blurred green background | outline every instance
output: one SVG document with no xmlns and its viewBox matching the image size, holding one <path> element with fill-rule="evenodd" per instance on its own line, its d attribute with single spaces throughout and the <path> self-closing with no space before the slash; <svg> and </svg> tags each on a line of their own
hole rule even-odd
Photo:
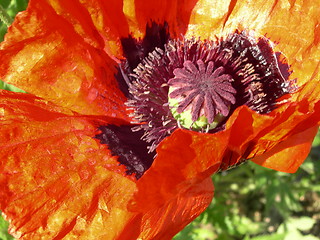
<svg viewBox="0 0 320 240">
<path fill-rule="evenodd" d="M 178 240 L 212 240 L 214 239 L 223 240 L 315 240 L 320 239 L 320 131 L 314 141 L 312 150 L 307 159 L 295 174 L 282 173 L 267 169 L 250 162 L 230 171 L 215 175 L 212 177 L 215 187 L 215 196 L 210 206 L 204 213 L 188 226 L 173 239 Z"/>
<path fill-rule="evenodd" d="M 316 240 L 320 238 L 320 131 L 315 139 L 309 157 L 295 174 L 286 174 L 261 167 L 251 162 L 229 171 L 217 174 L 212 177 L 215 187 L 215 196 L 212 203 L 206 211 L 176 236 L 173 240 Z M 8 15 L 7 19 L 13 19 L 17 12 L 25 10 L 28 0 L 0 0 L 0 4 Z M 0 216 L 0 240 L 9 240 L 13 239 L 7 232 L 8 223 Z M 0 88 L 18 92 L 18 89 L 0 81 Z M 7 28 L 4 23 L 0 23 L 0 41 L 2 41 Z"/>
</svg>

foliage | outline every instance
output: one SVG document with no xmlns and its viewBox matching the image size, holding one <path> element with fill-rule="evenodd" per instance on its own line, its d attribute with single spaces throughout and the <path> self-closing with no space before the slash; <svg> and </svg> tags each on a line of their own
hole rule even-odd
<svg viewBox="0 0 320 240">
<path fill-rule="evenodd" d="M 12 18 L 20 11 L 24 10 L 26 7 L 28 3 L 28 0 L 1 0 L 0 3 L 0 4 L 5 11 L 6 9 L 7 14 Z M 0 20 L 0 41 L 2 41 L 5 33 L 6 33 L 7 29 L 7 26 L 3 23 Z"/>
<path fill-rule="evenodd" d="M 12 240 L 13 238 L 12 236 L 8 234 L 7 230 L 8 226 L 8 222 L 6 222 L 1 216 L 0 219 L 0 240 Z"/>
<path fill-rule="evenodd" d="M 214 239 L 221 240 L 235 240 L 239 239 L 252 240 L 288 240 L 292 239 L 311 240 L 320 239 L 320 158 L 320 131 L 313 142 L 313 147 L 309 156 L 305 162 L 295 174 L 287 174 L 264 168 L 253 163 L 249 162 L 235 169 L 212 176 L 215 186 L 215 197 L 212 203 L 204 213 L 175 237 L 175 240 L 210 240 Z"/>
</svg>

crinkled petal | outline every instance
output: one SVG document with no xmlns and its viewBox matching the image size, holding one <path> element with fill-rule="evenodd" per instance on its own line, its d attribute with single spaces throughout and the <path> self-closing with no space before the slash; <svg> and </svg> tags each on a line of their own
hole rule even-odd
<svg viewBox="0 0 320 240">
<path fill-rule="evenodd" d="M 86 9 L 73 1 L 63 1 L 70 11 L 70 19 L 56 11 L 58 1 L 48 2 L 44 0 L 30 1 L 27 11 L 20 13 L 10 28 L 5 40 L 1 45 L 0 56 L 0 77 L 5 81 L 33 94 L 81 114 L 105 115 L 129 120 L 124 104 L 126 99 L 120 90 L 114 76 L 116 69 L 117 63 L 109 57 L 104 49 L 105 43 L 103 39 L 95 28 Z M 74 3 L 74 8 L 72 12 L 70 2 Z M 81 35 L 82 30 L 87 37 Z M 78 19 L 78 23 L 73 24 Z"/>
<path fill-rule="evenodd" d="M 190 15 L 194 7 L 198 0 L 183 1 L 185 0 L 167 0 L 159 1 L 137 0 L 124 0 L 123 10 L 127 18 L 131 34 L 137 38 L 143 37 L 145 30 L 146 24 L 152 20 L 160 23 L 167 22 L 170 27 L 169 30 L 173 36 L 178 37 L 186 32 L 188 26 Z"/>
<path fill-rule="evenodd" d="M 230 121 L 228 124 L 231 130 L 230 140 L 228 147 L 234 155 L 235 160 L 228 160 L 232 164 L 242 159 L 260 159 L 255 163 L 260 163 L 264 166 L 280 171 L 293 172 L 301 165 L 307 156 L 307 153 L 310 149 L 310 145 L 314 138 L 318 127 L 320 104 L 317 104 L 313 112 L 309 112 L 307 106 L 303 107 L 292 103 L 284 112 L 267 115 L 260 115 L 246 108 L 239 111 L 234 122 Z M 277 161 L 277 153 L 282 151 L 284 152 L 288 151 L 295 152 L 295 157 L 288 157 L 284 154 L 281 156 L 284 158 Z M 294 135 L 302 137 L 300 144 L 296 143 L 296 147 L 291 138 L 295 139 Z M 273 161 L 267 159 L 274 155 Z M 225 161 L 229 154 L 226 154 L 224 160 Z M 300 155 L 297 151 L 301 151 Z M 289 144 L 283 144 L 287 142 Z"/>
<path fill-rule="evenodd" d="M 199 134 L 190 131 L 178 129 L 172 135 L 163 140 L 157 149 L 157 156 L 152 166 L 139 181 L 139 190 L 131 207 L 136 210 L 141 209 L 150 209 L 160 206 L 165 199 L 170 199 L 182 192 L 187 191 L 191 185 L 199 183 L 203 181 L 219 169 L 225 149 L 226 149 L 229 135 L 225 133 L 218 136 L 214 136 Z"/>
<path fill-rule="evenodd" d="M 123 1 L 113 0 L 104 1 L 100 0 L 94 1 L 86 0 L 82 1 L 76 0 L 70 0 L 66 1 L 62 0 L 46 0 L 49 4 L 60 17 L 73 26 L 74 30 L 84 41 L 97 48 L 103 49 L 113 58 L 122 58 L 121 48 L 119 41 L 119 37 L 127 37 L 130 32 L 127 18 L 123 12 L 124 6 Z"/>
<path fill-rule="evenodd" d="M 125 239 L 142 239 L 165 240 L 170 240 L 189 223 L 203 212 L 208 207 L 212 200 L 213 194 L 213 186 L 211 178 L 209 177 L 198 183 L 188 182 L 189 187 L 176 193 L 175 195 L 171 197 L 163 204 L 149 210 L 145 210 L 145 208 L 141 208 L 140 211 L 146 211 L 146 214 L 140 214 L 133 218 L 128 224 L 118 239 L 120 240 Z M 176 189 L 178 182 L 172 182 L 171 187 Z M 147 193 L 141 188 L 138 194 L 141 195 Z M 152 201 L 158 201 L 158 196 L 154 194 Z M 165 177 L 166 174 L 161 174 Z M 153 181 L 150 178 L 149 181 Z M 184 184 L 183 182 L 179 184 Z"/>
<path fill-rule="evenodd" d="M 318 126 L 316 126 L 311 128 L 297 134 L 291 136 L 284 141 L 279 143 L 273 148 L 264 154 L 252 159 L 252 161 L 262 166 L 266 167 L 280 171 L 292 173 L 296 172 L 299 167 L 307 157 L 310 151 L 312 144 L 314 138 L 318 131 Z"/>
<path fill-rule="evenodd" d="M 197 36 L 195 37 L 200 37 L 204 39 L 211 39 L 209 38 L 215 39 L 215 36 L 222 31 L 224 25 L 233 9 L 235 1 L 229 0 L 230 1 L 210 0 L 198 0 L 192 12 L 190 17 L 188 29 L 186 33 L 188 37 Z"/>
<path fill-rule="evenodd" d="M 0 206 L 6 219 L 10 221 L 10 231 L 15 237 L 23 239 L 120 239 L 170 239 L 203 211 L 210 204 L 213 194 L 213 186 L 210 178 L 197 182 L 172 182 L 171 187 L 176 190 L 174 195 L 167 195 L 159 201 L 158 196 L 154 195 L 152 200 L 158 203 L 147 208 L 135 209 L 131 207 L 134 193 L 143 194 L 137 187 L 141 183 L 133 178 L 124 176 L 125 167 L 119 165 L 106 146 L 101 144 L 94 137 L 97 133 L 97 129 L 100 119 L 75 115 L 65 114 L 61 108 L 29 94 L 0 91 L 0 122 L 1 126 L 0 139 L 0 169 L 1 173 L 0 182 L 1 189 L 0 196 Z M 176 159 L 177 164 L 183 165 L 184 158 Z M 164 172 L 160 175 L 165 179 L 172 177 Z M 157 180 L 146 176 L 146 180 L 151 183 Z M 164 160 L 164 164 L 171 162 L 169 158 Z M 114 123 L 112 117 L 109 123 Z M 185 185 L 181 190 L 180 184 Z"/>
<path fill-rule="evenodd" d="M 19 93 L 8 91 L 0 89 L 1 108 L 0 115 L 2 124 L 10 123 L 13 121 L 44 121 L 53 117 L 59 117 L 67 115 L 71 115 L 74 113 L 68 109 L 52 104 L 49 102 L 31 94 Z M 18 104 L 19 108 L 16 107 Z"/>
<path fill-rule="evenodd" d="M 10 101 L 11 92 L 8 97 L 5 92 L 0 96 L 1 123 L 0 146 L 1 191 L 0 202 L 3 213 L 10 222 L 12 235 L 25 239 L 59 239 L 65 237 L 79 236 L 83 239 L 99 239 L 100 236 L 105 237 L 100 239 L 111 239 L 122 231 L 123 225 L 134 215 L 126 210 L 126 205 L 136 187 L 135 183 L 130 179 L 123 177 L 124 167 L 119 165 L 115 158 L 111 156 L 110 152 L 94 138 L 97 128 L 92 120 L 75 116 L 70 116 L 51 111 L 56 107 L 43 103 L 40 99 L 24 94 L 19 94 L 19 99 Z"/>
</svg>

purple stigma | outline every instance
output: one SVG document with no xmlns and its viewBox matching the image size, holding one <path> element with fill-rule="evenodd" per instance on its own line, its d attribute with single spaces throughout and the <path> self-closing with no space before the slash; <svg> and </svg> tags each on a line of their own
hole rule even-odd
<svg viewBox="0 0 320 240">
<path fill-rule="evenodd" d="M 209 123 L 213 123 L 217 113 L 227 117 L 230 111 L 230 106 L 236 102 L 235 96 L 236 92 L 235 88 L 232 86 L 233 78 L 228 74 L 226 74 L 223 66 L 216 68 L 211 60 L 206 64 L 201 60 L 197 60 L 198 69 L 192 61 L 187 60 L 183 64 L 183 68 L 177 68 L 173 70 L 174 78 L 169 79 L 168 84 L 173 90 L 169 95 L 170 98 L 178 99 L 179 103 L 176 112 L 181 113 L 186 110 L 191 109 L 192 121 L 196 121 L 201 116 L 205 116 Z"/>
</svg>

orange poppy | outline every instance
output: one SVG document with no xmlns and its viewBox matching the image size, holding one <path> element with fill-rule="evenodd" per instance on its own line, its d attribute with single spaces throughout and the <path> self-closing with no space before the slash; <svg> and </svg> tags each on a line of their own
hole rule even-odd
<svg viewBox="0 0 320 240">
<path fill-rule="evenodd" d="M 0 47 L 0 75 L 3 80 L 24 90 L 29 93 L 0 92 L 0 139 L 1 178 L 0 205 L 4 215 L 10 222 L 10 231 L 18 239 L 170 239 L 203 211 L 210 204 L 214 189 L 209 175 L 249 159 L 263 166 L 286 172 L 295 172 L 308 154 L 320 120 L 319 87 L 320 25 L 318 21 L 320 10 L 315 1 L 294 2 L 261 0 L 257 1 L 229 1 L 203 0 L 178 1 L 113 0 L 105 1 L 49 0 L 31 0 L 27 10 L 18 15 Z M 192 121 L 205 114 L 206 122 L 198 128 L 179 124 L 187 118 L 181 114 L 191 109 Z M 166 101 L 156 105 L 148 91 L 158 94 L 165 88 L 168 95 Z M 203 87 L 204 76 L 216 79 L 221 87 L 206 85 L 212 92 Z M 167 111 L 169 118 L 165 121 L 151 109 Z M 198 96 L 199 85 L 206 94 L 212 94 L 212 100 Z M 155 76 L 162 76 L 165 71 L 169 72 L 165 82 Z M 176 108 L 176 116 L 166 110 Z M 198 82 L 190 83 L 192 75 Z M 171 98 L 179 102 L 172 105 Z M 156 131 L 152 131 L 159 120 Z"/>
</svg>

